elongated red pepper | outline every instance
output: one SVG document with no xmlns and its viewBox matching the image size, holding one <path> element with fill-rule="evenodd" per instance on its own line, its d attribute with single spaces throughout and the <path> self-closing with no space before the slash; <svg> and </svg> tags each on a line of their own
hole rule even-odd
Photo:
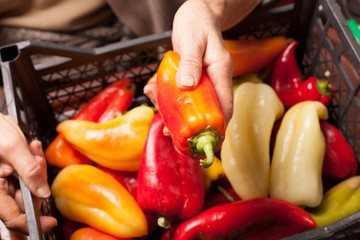
<svg viewBox="0 0 360 240">
<path fill-rule="evenodd" d="M 315 101 L 319 101 L 325 105 L 329 104 L 333 97 L 335 90 L 334 86 L 327 80 L 323 79 L 319 79 L 313 76 L 310 77 L 304 81 L 302 81 L 301 73 L 298 66 L 294 53 L 295 49 L 299 42 L 293 41 L 286 47 L 278 57 L 275 63 L 271 77 L 271 84 L 286 108 L 289 108 L 297 103 L 308 100 Z"/>
<path fill-rule="evenodd" d="M 315 228 L 316 224 L 309 214 L 299 207 L 288 202 L 282 200 L 270 198 L 254 198 L 216 206 L 209 209 L 192 218 L 181 223 L 163 236 L 162 240 L 170 239 L 175 240 L 206 239 L 258 239 L 265 240 L 280 239 L 303 231 L 311 228 Z"/>
<path fill-rule="evenodd" d="M 118 111 L 126 111 L 128 108 L 135 94 L 135 84 L 129 79 L 121 79 L 111 84 L 101 91 L 84 106 L 72 119 L 79 120 L 86 120 L 96 122 L 104 122 L 112 120 Z M 72 164 L 90 164 L 92 161 L 72 147 L 60 133 L 50 144 L 45 151 L 47 162 L 52 165 L 62 168 Z"/>
<path fill-rule="evenodd" d="M 341 180 L 356 175 L 358 171 L 358 162 L 354 151 L 349 143 L 341 132 L 333 125 L 330 122 L 323 120 L 320 121 L 320 126 L 325 138 L 326 148 L 323 165 L 322 174 L 327 177 L 334 179 Z"/>
<path fill-rule="evenodd" d="M 195 89 L 188 91 L 182 91 L 176 85 L 175 77 L 180 59 L 179 55 L 172 51 L 168 51 L 164 56 L 157 72 L 157 95 L 159 111 L 166 125 L 177 148 L 182 152 L 199 158 L 206 156 L 206 160 L 199 161 L 203 167 L 210 167 L 213 161 L 214 152 L 220 149 L 225 133 L 225 119 L 220 107 L 214 88 L 210 80 L 205 71 L 203 71 L 198 85 Z"/>
<path fill-rule="evenodd" d="M 151 210 L 166 216 L 176 216 L 183 219 L 191 217 L 200 212 L 203 206 L 205 195 L 205 188 L 201 168 L 198 163 L 191 157 L 180 152 L 173 144 L 171 137 L 165 136 L 163 132 L 164 124 L 162 118 L 158 112 L 154 118 L 150 126 L 147 140 L 144 149 L 138 173 L 137 201 L 140 207 L 145 210 Z"/>
</svg>

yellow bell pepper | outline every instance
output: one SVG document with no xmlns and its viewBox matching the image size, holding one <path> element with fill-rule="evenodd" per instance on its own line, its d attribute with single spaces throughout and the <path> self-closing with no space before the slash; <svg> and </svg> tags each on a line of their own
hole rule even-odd
<svg viewBox="0 0 360 240">
<path fill-rule="evenodd" d="M 322 201 L 320 205 L 316 208 L 312 208 L 307 210 L 311 216 L 315 221 L 317 223 L 317 227 L 321 227 L 330 224 L 343 218 L 360 210 L 360 176 L 353 176 L 339 183 L 326 192 Z"/>
<path fill-rule="evenodd" d="M 207 178 L 211 181 L 215 181 L 219 179 L 224 177 L 225 175 L 225 173 L 222 164 L 221 160 L 215 156 L 214 157 L 214 161 L 212 165 L 208 168 L 202 168 L 202 170 L 206 178 Z"/>
<path fill-rule="evenodd" d="M 114 170 L 131 171 L 137 171 L 140 163 L 142 152 L 144 147 L 150 124 L 154 116 L 154 112 L 152 108 L 147 106 L 139 106 L 129 111 L 125 114 L 117 117 L 110 121 L 102 124 L 81 120 L 68 120 L 60 123 L 57 127 L 57 131 L 62 134 L 71 145 L 80 152 L 98 164 Z"/>
<path fill-rule="evenodd" d="M 233 116 L 227 127 L 225 137 L 221 151 L 221 158 L 225 173 L 236 193 L 243 199 L 247 199 L 261 197 L 267 197 L 269 192 L 270 151 L 270 139 L 274 122 L 284 114 L 284 107 L 274 90 L 268 85 L 263 83 L 244 82 L 238 86 L 234 93 L 234 109 Z"/>
<path fill-rule="evenodd" d="M 276 198 L 288 201 L 296 205 L 314 207 L 320 204 L 323 195 L 322 178 L 322 165 L 325 152 L 325 141 L 320 127 L 319 118 L 325 120 L 328 118 L 328 112 L 326 106 L 317 101 L 305 101 L 297 104 L 292 107 L 286 112 L 282 121 L 276 137 L 271 166 L 270 197 Z"/>
<path fill-rule="evenodd" d="M 112 235 L 125 238 L 130 237 L 138 237 L 147 235 L 147 221 L 143 212 L 132 195 L 113 177 L 99 169 L 93 166 L 85 164 L 74 164 L 62 169 L 55 178 L 52 184 L 51 188 L 56 207 L 62 215 L 71 220 L 84 223 L 99 230 Z"/>
</svg>

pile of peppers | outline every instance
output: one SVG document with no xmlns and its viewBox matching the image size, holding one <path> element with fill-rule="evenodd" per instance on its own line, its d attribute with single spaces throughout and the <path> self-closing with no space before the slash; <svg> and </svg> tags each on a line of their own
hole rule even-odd
<svg viewBox="0 0 360 240">
<path fill-rule="evenodd" d="M 241 40 L 225 40 L 224 44 L 233 59 L 234 112 L 227 127 L 209 76 L 204 67 L 199 85 L 192 91 L 183 91 L 176 88 L 175 77 L 180 58 L 176 52 L 170 51 L 165 53 L 154 77 L 157 87 L 158 108 L 143 105 L 128 109 L 135 95 L 135 83 L 130 79 L 121 79 L 106 87 L 77 113 L 72 119 L 61 122 L 57 127 L 58 135 L 46 150 L 46 157 L 49 164 L 60 169 L 51 186 L 55 205 L 63 217 L 64 232 L 67 240 L 94 239 L 160 239 L 164 240 L 205 239 L 277 239 L 329 224 L 359 210 L 360 204 L 353 204 L 359 197 L 360 179 L 357 175 L 358 163 L 352 147 L 336 126 L 329 122 L 327 108 L 335 94 L 335 87 L 327 80 L 311 77 L 303 81 L 294 54 L 297 42 L 283 37 L 270 37 L 261 39 Z M 323 183 L 327 179 L 335 180 L 337 184 L 326 188 Z M 271 71 L 265 80 L 261 70 Z M 169 131 L 169 135 L 163 134 L 165 126 Z"/>
</svg>

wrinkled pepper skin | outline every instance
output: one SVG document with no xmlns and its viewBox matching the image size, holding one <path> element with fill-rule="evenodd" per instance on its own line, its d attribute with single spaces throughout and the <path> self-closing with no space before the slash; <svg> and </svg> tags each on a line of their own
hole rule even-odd
<svg viewBox="0 0 360 240">
<path fill-rule="evenodd" d="M 163 132 L 164 124 L 160 114 L 158 112 L 152 121 L 142 157 L 138 173 L 137 202 L 142 209 L 154 211 L 165 216 L 176 216 L 183 219 L 192 217 L 200 212 L 203 206 L 205 195 L 205 189 L 202 172 L 198 162 L 190 156 L 182 153 L 175 147 L 170 136 L 165 136 Z"/>
<path fill-rule="evenodd" d="M 229 181 L 238 195 L 243 199 L 247 199 L 259 197 L 267 197 L 269 193 L 270 169 L 270 139 L 274 122 L 282 116 L 284 112 L 284 107 L 274 90 L 268 85 L 264 83 L 245 82 L 238 86 L 234 93 L 234 112 L 226 130 L 226 137 L 222 146 L 221 155 L 224 171 Z"/>
<path fill-rule="evenodd" d="M 276 60 L 277 57 L 280 53 L 289 43 L 289 39 L 281 36 L 273 36 L 275 37 L 270 37 L 258 39 L 236 40 L 229 40 L 225 39 L 224 44 L 230 55 L 233 63 L 233 76 L 235 77 L 257 71 L 269 65 Z"/>
<path fill-rule="evenodd" d="M 358 171 L 358 162 L 354 151 L 349 143 L 341 132 L 333 125 L 327 121 L 321 120 L 320 122 L 320 126 L 325 138 L 326 148 L 323 165 L 323 175 L 330 178 L 340 180 L 356 175 Z"/>
<path fill-rule="evenodd" d="M 136 85 L 129 79 L 121 79 L 109 85 L 92 99 L 71 119 L 76 120 L 86 120 L 94 122 L 105 122 L 111 120 L 115 117 L 115 112 L 119 111 L 121 112 L 127 110 L 135 94 Z M 73 148 L 60 133 L 50 144 L 46 149 L 45 154 L 48 164 L 61 168 L 62 168 L 72 164 L 92 164 L 91 160 Z"/>
<path fill-rule="evenodd" d="M 296 60 L 294 52 L 298 43 L 297 41 L 293 41 L 282 51 L 275 62 L 271 77 L 271 85 L 277 93 L 286 108 L 289 108 L 297 103 L 304 101 L 318 101 L 326 105 L 330 103 L 333 97 L 335 90 L 334 86 L 325 79 L 319 79 L 313 76 L 310 77 L 304 81 L 302 80 L 301 73 Z"/>
<path fill-rule="evenodd" d="M 344 180 L 336 185 L 330 189 L 325 193 L 324 198 L 322 202 L 318 207 L 314 208 L 307 209 L 307 210 L 317 224 L 317 227 L 321 227 L 330 224 L 343 218 L 360 210 L 360 176 L 354 176 Z"/>
<path fill-rule="evenodd" d="M 322 174 L 322 168 L 325 151 L 325 141 L 320 126 L 319 119 L 326 120 L 328 117 L 328 112 L 325 105 L 317 101 L 305 101 L 297 104 L 290 108 L 285 114 L 282 120 L 276 137 L 270 172 L 270 197 L 286 200 L 298 206 L 304 206 L 315 207 L 319 205 L 323 197 Z"/>
<path fill-rule="evenodd" d="M 300 208 L 290 203 L 278 199 L 266 198 L 256 198 L 254 199 L 244 200 L 217 206 L 208 209 L 196 216 L 179 224 L 175 229 L 170 229 L 170 233 L 163 236 L 162 240 L 176 240 L 205 239 L 209 240 L 222 239 L 234 240 L 241 239 L 252 239 L 271 240 L 280 239 L 316 227 L 316 224 L 307 212 Z"/>
<path fill-rule="evenodd" d="M 154 116 L 153 108 L 146 106 L 139 106 L 130 110 L 125 114 L 103 124 L 94 123 L 89 121 L 69 120 L 60 123 L 57 127 L 57 131 L 64 136 L 69 143 L 80 152 L 96 163 L 105 167 L 116 170 L 129 171 L 137 171 L 140 163 L 142 152 L 144 147 L 150 124 Z"/>
<path fill-rule="evenodd" d="M 209 78 L 204 70 L 203 71 L 198 85 L 195 89 L 187 91 L 180 90 L 176 85 L 175 77 L 180 59 L 179 55 L 172 51 L 167 51 L 164 56 L 157 71 L 157 95 L 159 111 L 166 125 L 177 148 L 183 153 L 197 157 L 202 158 L 206 155 L 206 160 L 200 160 L 203 167 L 210 167 L 213 161 L 214 152 L 220 149 L 225 133 L 225 118 L 222 112 L 213 86 Z"/>
<path fill-rule="evenodd" d="M 83 223 L 107 233 L 119 237 L 127 238 L 143 236 L 147 234 L 147 224 L 145 216 L 143 212 L 131 194 L 115 179 L 94 166 L 81 164 L 82 165 L 71 165 L 63 169 L 58 173 L 53 182 L 51 188 L 56 207 L 63 216 L 71 220 Z"/>
<path fill-rule="evenodd" d="M 93 228 L 88 227 L 84 227 L 79 229 L 72 234 L 70 240 L 131 240 L 131 238 L 119 238 L 109 234 L 105 233 Z"/>
</svg>

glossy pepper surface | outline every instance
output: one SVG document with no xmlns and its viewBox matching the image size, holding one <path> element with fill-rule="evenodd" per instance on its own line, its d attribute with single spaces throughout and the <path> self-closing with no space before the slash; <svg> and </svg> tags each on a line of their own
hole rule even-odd
<svg viewBox="0 0 360 240">
<path fill-rule="evenodd" d="M 317 224 L 317 227 L 321 227 L 332 223 L 360 210 L 360 176 L 354 176 L 344 180 L 333 187 L 326 192 L 323 200 L 319 206 L 315 208 L 311 208 L 307 210 L 310 214 Z"/>
<path fill-rule="evenodd" d="M 284 107 L 274 90 L 268 85 L 264 83 L 258 83 L 246 82 L 239 85 L 234 93 L 234 112 L 226 130 L 226 137 L 223 143 L 221 153 L 221 158 L 226 176 L 236 192 L 242 199 L 247 199 L 259 197 L 267 197 L 269 193 L 270 169 L 270 139 L 274 122 L 282 116 L 284 112 Z"/>
<path fill-rule="evenodd" d="M 205 188 L 201 168 L 197 160 L 188 155 L 181 153 L 174 145 L 170 136 L 165 136 L 163 132 L 164 124 L 162 118 L 158 112 L 152 121 L 142 157 L 138 173 L 137 201 L 142 209 L 154 211 L 162 215 L 169 216 L 176 216 L 180 218 L 187 218 L 192 217 L 200 212 L 203 206 L 205 195 Z"/>
<path fill-rule="evenodd" d="M 131 171 L 137 171 L 148 132 L 150 124 L 154 115 L 153 108 L 146 106 L 139 106 L 130 110 L 125 114 L 103 124 L 94 123 L 89 121 L 73 120 L 68 120 L 60 123 L 57 127 L 57 131 L 64 136 L 69 143 L 76 149 L 87 157 L 100 165 L 116 170 Z"/>
<path fill-rule="evenodd" d="M 319 119 L 326 120 L 328 117 L 328 112 L 325 105 L 317 101 L 305 101 L 297 104 L 290 108 L 285 114 L 282 120 L 276 137 L 270 172 L 270 197 L 282 199 L 290 202 L 296 205 L 315 207 L 319 205 L 323 197 L 322 174 L 322 168 L 325 151 L 325 141 L 320 126 Z"/>
<path fill-rule="evenodd" d="M 265 240 L 280 239 L 303 231 L 311 228 L 315 228 L 316 224 L 309 214 L 302 209 L 290 203 L 278 199 L 266 198 L 254 198 L 256 199 L 243 200 L 213 207 L 208 209 L 196 216 L 179 224 L 175 229 L 171 229 L 169 234 L 164 236 L 162 240 L 172 239 L 173 240 L 208 239 L 257 239 Z"/>
<path fill-rule="evenodd" d="M 297 41 L 292 41 L 282 52 L 278 57 L 273 68 L 271 79 L 271 84 L 286 108 L 288 108 L 302 101 L 318 101 L 327 106 L 331 101 L 335 92 L 334 86 L 326 79 L 319 79 L 311 75 L 308 79 L 302 81 L 301 73 L 296 60 L 294 52 L 298 43 Z"/>
<path fill-rule="evenodd" d="M 206 161 L 201 159 L 201 164 L 205 167 L 210 167 L 213 161 L 214 152 L 220 149 L 225 133 L 225 119 L 220 107 L 214 88 L 210 80 L 205 71 L 203 71 L 198 85 L 195 89 L 188 91 L 180 90 L 176 85 L 175 77 L 180 59 L 179 55 L 172 51 L 168 51 L 164 56 L 157 72 L 157 95 L 159 111 L 167 127 L 176 146 L 181 152 L 198 157 L 204 157 L 206 154 Z"/>
<path fill-rule="evenodd" d="M 70 240 L 131 240 L 131 238 L 119 238 L 109 234 L 105 233 L 93 228 L 88 227 L 84 227 L 77 230 L 71 235 Z"/>
<path fill-rule="evenodd" d="M 58 173 L 53 182 L 51 188 L 56 207 L 62 215 L 71 220 L 83 223 L 107 233 L 111 234 L 117 237 L 122 237 L 127 238 L 143 236 L 147 234 L 147 224 L 145 216 L 143 212 L 133 197 L 119 182 L 109 175 L 91 165 L 82 164 L 80 165 L 71 165 L 63 169 Z"/>
<path fill-rule="evenodd" d="M 320 122 L 320 126 L 325 138 L 326 147 L 322 172 L 324 176 L 329 177 L 333 179 L 341 180 L 356 175 L 358 171 L 358 162 L 354 150 L 339 129 L 327 121 L 321 120 Z"/>
<path fill-rule="evenodd" d="M 233 63 L 233 76 L 235 77 L 257 71 L 269 65 L 274 62 L 277 57 L 284 48 L 288 45 L 289 41 L 287 38 L 280 36 L 273 36 L 275 37 L 270 37 L 258 39 L 236 40 L 229 40 L 225 39 L 224 44 L 230 55 Z"/>
<path fill-rule="evenodd" d="M 128 79 L 121 79 L 111 84 L 101 91 L 82 108 L 72 119 L 75 120 L 86 120 L 94 122 L 105 122 L 113 119 L 116 112 L 122 112 L 127 110 L 134 96 L 136 87 L 135 84 Z M 58 134 L 56 138 L 52 141 L 45 151 L 45 155 L 48 163 L 61 168 L 73 164 L 89 164 L 93 162 L 71 146 L 61 134 Z"/>
</svg>

